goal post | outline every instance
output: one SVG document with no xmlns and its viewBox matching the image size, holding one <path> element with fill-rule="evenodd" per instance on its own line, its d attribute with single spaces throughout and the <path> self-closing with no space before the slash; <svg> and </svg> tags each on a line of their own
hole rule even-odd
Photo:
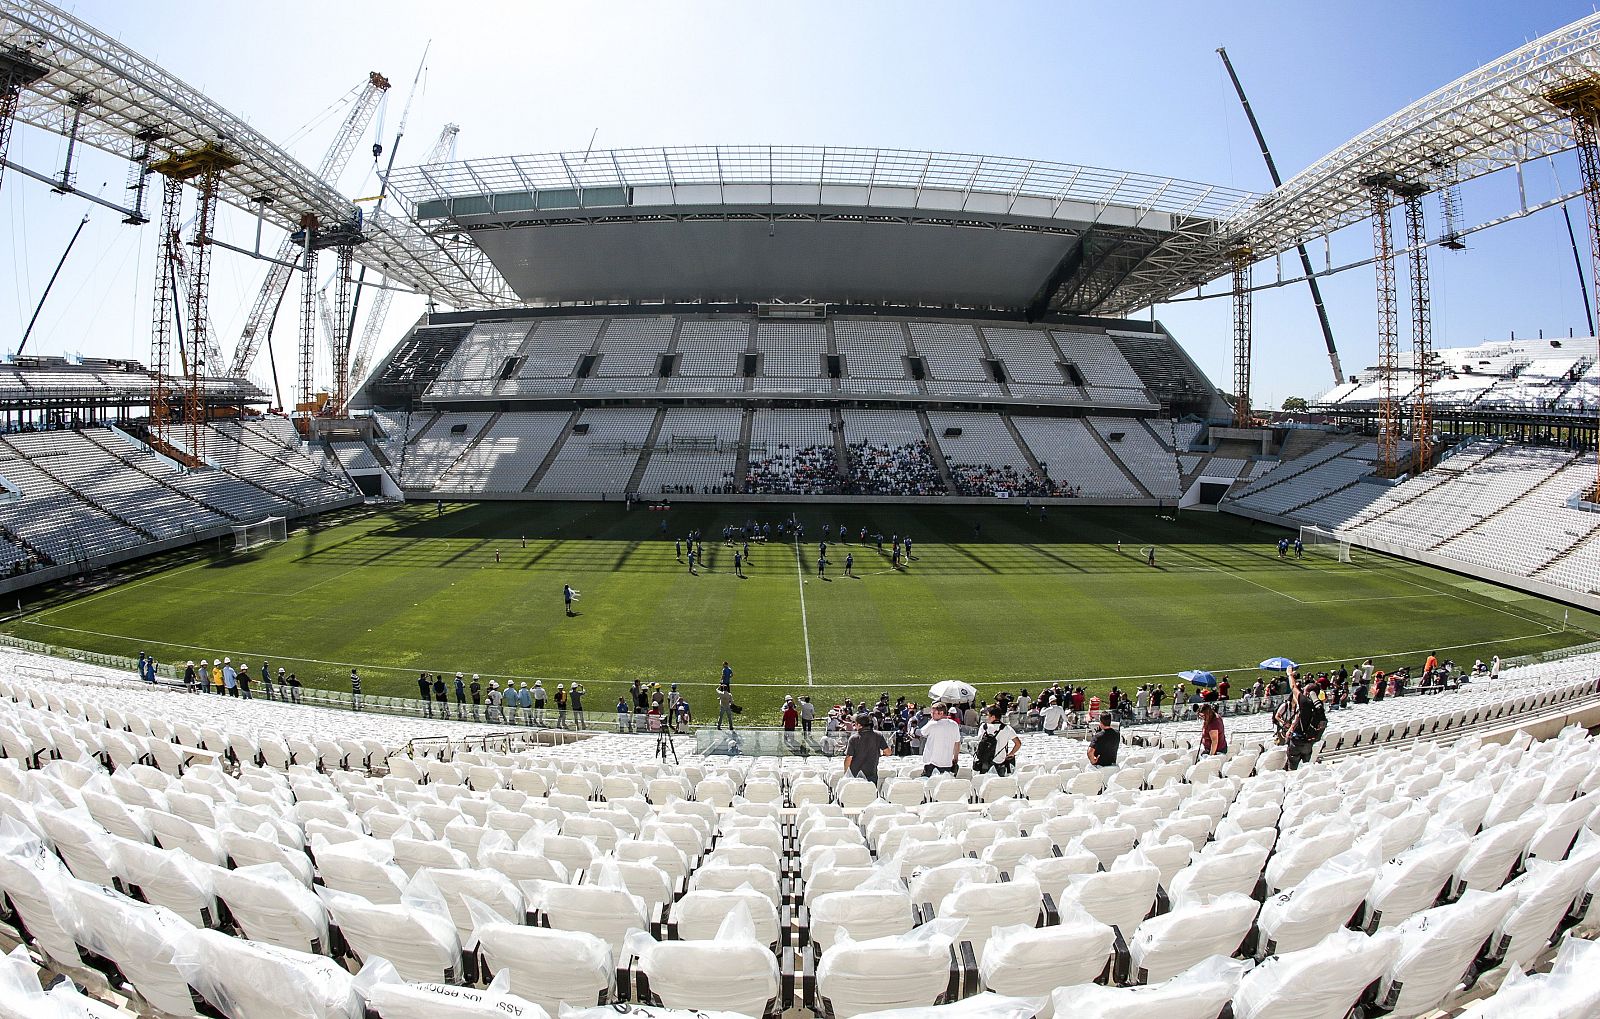
<svg viewBox="0 0 1600 1019">
<path fill-rule="evenodd" d="M 1311 554 L 1336 557 L 1337 561 L 1343 563 L 1351 563 L 1351 547 L 1349 541 L 1341 540 L 1336 533 L 1316 526 L 1307 525 L 1300 528 L 1299 539 L 1306 551 Z"/>
<path fill-rule="evenodd" d="M 234 545 L 234 552 L 246 552 L 272 543 L 285 541 L 287 537 L 287 519 L 280 516 L 270 516 L 253 523 L 233 525 Z"/>
</svg>

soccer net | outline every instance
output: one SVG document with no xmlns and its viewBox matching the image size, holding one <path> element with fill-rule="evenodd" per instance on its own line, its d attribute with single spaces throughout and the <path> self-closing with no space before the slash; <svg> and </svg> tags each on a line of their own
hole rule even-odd
<svg viewBox="0 0 1600 1019">
<path fill-rule="evenodd" d="M 1316 555 L 1335 556 L 1340 563 L 1351 563 L 1351 547 L 1349 542 L 1341 540 L 1333 532 L 1314 526 L 1302 526 L 1300 530 L 1300 541 L 1308 553 Z"/>
<path fill-rule="evenodd" d="M 234 547 L 235 552 L 245 552 L 272 543 L 287 540 L 287 523 L 285 517 L 275 516 L 266 518 L 254 523 L 235 525 L 232 528 L 235 540 Z"/>
</svg>

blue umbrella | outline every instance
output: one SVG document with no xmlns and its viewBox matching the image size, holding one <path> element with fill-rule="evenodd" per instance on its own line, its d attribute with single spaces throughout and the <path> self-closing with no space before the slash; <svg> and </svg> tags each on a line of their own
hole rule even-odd
<svg viewBox="0 0 1600 1019">
<path fill-rule="evenodd" d="M 1207 687 L 1214 687 L 1217 682 L 1216 677 L 1208 671 L 1202 670 L 1187 670 L 1177 673 L 1179 677 L 1196 686 Z"/>
<path fill-rule="evenodd" d="M 1260 663 L 1260 669 L 1267 670 L 1284 672 L 1297 667 L 1297 663 L 1285 657 L 1280 656 L 1267 659 Z"/>
</svg>

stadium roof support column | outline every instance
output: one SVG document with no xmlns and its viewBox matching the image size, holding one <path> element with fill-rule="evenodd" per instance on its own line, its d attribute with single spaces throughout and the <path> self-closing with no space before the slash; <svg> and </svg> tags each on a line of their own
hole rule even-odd
<svg viewBox="0 0 1600 1019">
<path fill-rule="evenodd" d="M 296 416 L 309 417 L 315 415 L 314 379 L 316 284 L 317 249 L 315 245 L 316 218 L 308 214 L 302 223 L 303 237 L 302 285 L 298 361 L 298 387 L 299 401 L 296 407 Z M 309 424 L 304 433 L 309 435 Z"/>
<path fill-rule="evenodd" d="M 1428 384 L 1432 358 L 1431 317 L 1431 293 L 1425 224 L 1422 199 L 1427 192 L 1426 186 L 1413 183 L 1398 186 L 1396 190 L 1403 202 L 1410 271 L 1410 294 L 1413 325 L 1412 348 L 1417 378 L 1412 403 L 1413 473 L 1419 473 L 1428 467 L 1431 453 L 1432 410 Z"/>
<path fill-rule="evenodd" d="M 191 243 L 195 250 L 193 261 L 189 268 L 188 315 L 188 333 L 184 340 L 188 348 L 186 361 L 185 422 L 187 427 L 189 453 L 196 458 L 202 458 L 204 403 L 202 395 L 208 326 L 208 290 L 211 246 L 222 174 L 239 164 L 239 160 L 214 144 L 209 143 L 151 164 L 150 169 L 173 182 L 194 181 L 198 194 L 194 239 Z M 170 241 L 174 234 L 168 233 L 164 239 Z M 166 282 L 158 280 L 158 288 Z"/>
<path fill-rule="evenodd" d="M 1395 477 L 1398 470 L 1399 408 L 1396 390 L 1398 363 L 1398 339 L 1397 300 L 1393 242 L 1390 221 L 1392 176 L 1385 174 L 1374 174 L 1363 179 L 1370 191 L 1377 304 L 1377 335 L 1379 347 L 1378 369 L 1380 384 L 1379 428 L 1380 468 L 1383 477 Z"/>
<path fill-rule="evenodd" d="M 1233 268 L 1233 310 L 1234 314 L 1233 347 L 1233 364 L 1235 408 L 1234 423 L 1239 429 L 1252 427 L 1253 418 L 1250 396 L 1253 312 L 1251 285 L 1252 248 L 1245 244 L 1239 244 L 1229 252 Z"/>
<path fill-rule="evenodd" d="M 1547 93 L 1546 97 L 1551 103 L 1569 114 L 1583 180 L 1585 202 L 1589 217 L 1589 231 L 1591 243 L 1591 269 L 1595 277 L 1595 293 L 1600 296 L 1600 82 L 1592 79 L 1562 86 Z M 1588 494 L 1591 501 L 1600 501 L 1600 476 L 1597 476 L 1595 488 Z"/>
<path fill-rule="evenodd" d="M 152 314 L 150 370 L 152 378 L 150 408 L 151 430 L 158 439 L 164 441 L 171 415 L 170 370 L 174 304 L 173 265 L 175 254 L 174 246 L 182 195 L 182 182 L 172 177 L 163 178 L 162 198 L 157 230 L 158 248 L 154 278 L 155 286 Z"/>
<path fill-rule="evenodd" d="M 343 416 L 348 400 L 351 324 L 351 289 L 354 246 L 347 244 L 336 246 L 335 301 L 333 334 L 329 338 L 333 372 L 331 405 L 327 411 L 334 416 Z"/>
</svg>

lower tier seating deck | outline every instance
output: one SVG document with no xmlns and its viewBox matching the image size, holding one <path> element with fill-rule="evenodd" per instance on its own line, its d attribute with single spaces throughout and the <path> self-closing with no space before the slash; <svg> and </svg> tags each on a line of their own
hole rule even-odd
<svg viewBox="0 0 1600 1019">
<path fill-rule="evenodd" d="M 539 494 L 597 496 L 601 493 L 621 494 L 627 486 L 656 415 L 655 410 L 636 408 L 588 408 L 581 412 L 573 433 L 568 435 L 558 454 L 533 489 Z"/>
<path fill-rule="evenodd" d="M 688 490 L 692 492 L 737 490 L 735 471 L 743 415 L 740 410 L 728 408 L 670 408 L 664 411 L 658 438 L 638 487 L 641 492 L 650 495 Z"/>
<path fill-rule="evenodd" d="M 1054 486 L 1037 474 L 1001 418 L 994 414 L 941 411 L 929 411 L 928 418 L 947 460 L 957 493 L 961 495 L 988 495 L 1000 493 L 1022 496 L 1054 495 Z"/>
<path fill-rule="evenodd" d="M 1013 422 L 1049 477 L 1066 492 L 1081 497 L 1123 499 L 1141 498 L 1143 494 L 1096 438 L 1084 420 L 1073 418 L 1047 418 L 1014 416 Z"/>
<path fill-rule="evenodd" d="M 403 488 L 429 490 L 462 454 L 493 416 L 492 412 L 482 411 L 444 413 L 431 420 L 425 419 L 419 423 L 413 420 L 419 430 L 410 435 L 400 458 Z"/>
<path fill-rule="evenodd" d="M 909 411 L 879 410 L 848 410 L 843 412 L 844 435 L 851 460 L 849 467 L 853 490 L 865 494 L 908 495 L 941 495 L 947 492 L 916 414 Z"/>
<path fill-rule="evenodd" d="M 1410 550 L 1586 594 L 1600 591 L 1600 514 L 1576 499 L 1594 483 L 1594 456 L 1551 447 L 1517 445 L 1485 437 L 1458 442 L 1433 468 L 1393 486 L 1362 480 L 1372 473 L 1378 455 L 1375 443 L 1336 439 L 1233 492 L 1229 502 L 1242 508 L 1328 529 L 1353 542 L 1402 553 Z"/>
<path fill-rule="evenodd" d="M 461 494 L 477 494 L 489 492 L 520 491 L 526 487 L 571 419 L 571 414 L 564 411 L 535 411 L 500 416 L 474 447 L 458 458 L 439 479 L 436 486 L 440 490 Z"/>
<path fill-rule="evenodd" d="M 762 494 L 830 494 L 840 492 L 842 484 L 829 411 L 820 409 L 762 409 L 754 413 L 751 432 L 752 447 L 744 491 Z"/>
<path fill-rule="evenodd" d="M 22 952 L 10 957 L 21 982 L 0 981 L 0 1004 L 21 1016 L 47 1014 L 15 1002 L 37 965 L 67 976 L 100 999 L 137 1012 L 191 1015 L 201 1006 L 232 1016 L 599 1015 L 612 1004 L 840 1019 L 890 1007 L 926 1016 L 1136 1015 L 1158 1001 L 1167 1016 L 1314 1016 L 1432 1016 L 1526 999 L 1522 969 L 1534 965 L 1542 1013 L 1596 995 L 1588 972 L 1600 860 L 1600 743 L 1575 726 L 1542 743 L 1519 733 L 1502 742 L 1447 726 L 1416 727 L 1421 740 L 1361 739 L 1348 756 L 1284 771 L 1284 751 L 1238 731 L 1229 755 L 1196 758 L 1193 748 L 1130 729 L 1115 767 L 1089 767 L 1078 739 L 1029 735 L 1015 774 L 923 777 L 916 758 L 883 758 L 878 783 L 846 777 L 825 757 L 656 759 L 654 738 L 616 735 L 523 750 L 514 735 L 472 742 L 472 723 L 355 714 L 153 688 L 105 670 L 6 650 L 0 656 L 0 884 Z M 1504 710 L 1502 727 L 1595 700 L 1596 657 L 1505 670 L 1498 682 L 1416 700 L 1454 713 L 1469 699 Z M 100 1016 L 107 1007 L 65 987 L 52 996 Z"/>
</svg>

